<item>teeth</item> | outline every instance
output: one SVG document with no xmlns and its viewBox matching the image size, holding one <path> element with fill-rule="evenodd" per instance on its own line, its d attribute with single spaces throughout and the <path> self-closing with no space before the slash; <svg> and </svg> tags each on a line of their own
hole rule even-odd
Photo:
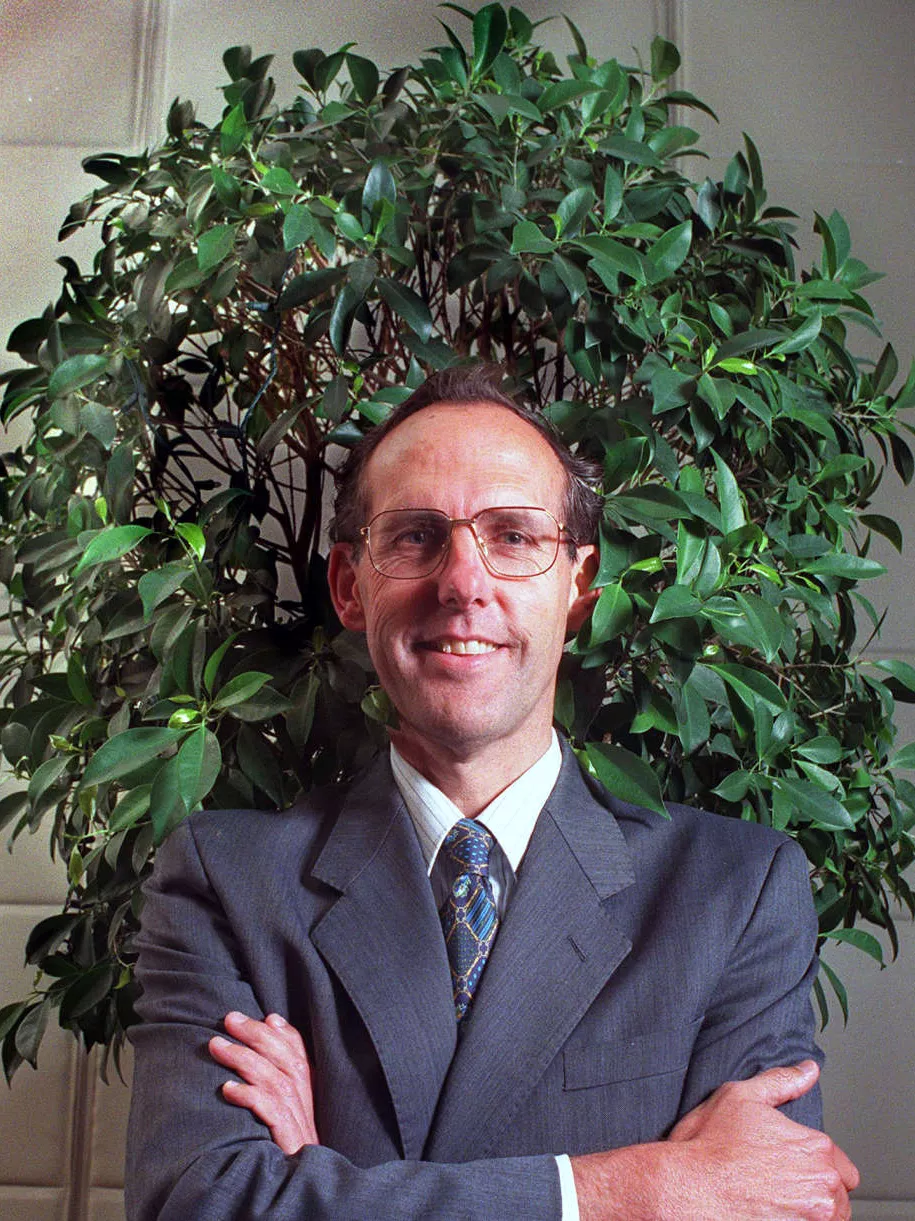
<svg viewBox="0 0 915 1221">
<path fill-rule="evenodd" d="M 495 651 L 497 646 L 488 642 L 477 640 L 454 640 L 434 642 L 432 646 L 437 651 L 448 654 L 456 654 L 460 655 L 489 653 Z"/>
</svg>

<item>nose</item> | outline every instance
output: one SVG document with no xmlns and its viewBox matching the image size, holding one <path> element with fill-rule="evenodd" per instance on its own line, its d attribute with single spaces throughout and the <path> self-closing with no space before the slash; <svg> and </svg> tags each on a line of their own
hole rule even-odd
<svg viewBox="0 0 915 1221">
<path fill-rule="evenodd" d="M 492 578 L 484 563 L 476 536 L 470 525 L 462 523 L 453 527 L 449 545 L 441 566 L 436 573 L 439 600 L 442 605 L 464 607 L 476 603 L 484 606 L 492 597 Z"/>
</svg>

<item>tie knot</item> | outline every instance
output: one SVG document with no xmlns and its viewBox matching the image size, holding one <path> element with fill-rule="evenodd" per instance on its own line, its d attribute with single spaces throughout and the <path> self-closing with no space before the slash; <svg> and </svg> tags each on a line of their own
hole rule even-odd
<svg viewBox="0 0 915 1221">
<path fill-rule="evenodd" d="M 443 842 L 443 849 L 459 873 L 466 873 L 487 878 L 489 871 L 490 854 L 495 844 L 493 836 L 478 822 L 468 819 L 461 819 L 450 829 Z"/>
</svg>

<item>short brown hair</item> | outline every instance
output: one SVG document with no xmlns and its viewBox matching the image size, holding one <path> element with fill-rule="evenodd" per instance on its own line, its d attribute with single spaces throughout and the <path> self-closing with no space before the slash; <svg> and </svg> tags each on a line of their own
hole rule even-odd
<svg viewBox="0 0 915 1221">
<path fill-rule="evenodd" d="M 335 516 L 331 528 L 332 540 L 359 544 L 359 528 L 364 525 L 367 511 L 363 485 L 363 475 L 370 457 L 386 436 L 412 415 L 427 407 L 437 404 L 492 403 L 506 408 L 535 428 L 548 444 L 562 465 L 566 476 L 566 486 L 563 509 L 565 527 L 578 546 L 594 540 L 603 507 L 603 498 L 593 485 L 599 482 L 601 472 L 597 464 L 573 454 L 540 413 L 521 404 L 503 389 L 504 374 L 498 366 L 476 363 L 453 367 L 434 373 L 381 423 L 364 436 L 352 449 L 336 476 Z"/>
</svg>

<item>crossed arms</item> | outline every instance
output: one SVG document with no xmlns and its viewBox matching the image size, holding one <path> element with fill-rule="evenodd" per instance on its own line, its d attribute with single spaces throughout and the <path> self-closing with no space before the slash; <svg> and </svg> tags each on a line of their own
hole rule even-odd
<svg viewBox="0 0 915 1221">
<path fill-rule="evenodd" d="M 667 919 L 668 953 L 658 968 L 657 909 L 625 916 L 633 949 L 575 1029 L 566 1047 L 485 1144 L 457 1131 L 436 1161 L 421 1160 L 430 1120 L 420 1105 L 434 1106 L 441 1082 L 428 1082 L 425 1063 L 446 1072 L 452 1052 L 441 1046 L 434 1061 L 422 1043 L 437 977 L 423 966 L 430 990 L 400 989 L 395 1024 L 381 1030 L 377 1013 L 389 993 L 379 971 L 353 993 L 346 957 L 328 971 L 329 918 L 342 949 L 361 936 L 375 955 L 383 946 L 351 897 L 328 900 L 326 883 L 312 881 L 301 813 L 271 816 L 270 838 L 256 841 L 253 818 L 223 814 L 191 819 L 161 848 L 144 915 L 140 965 L 143 1023 L 133 1034 L 137 1050 L 128 1162 L 128 1216 L 134 1221 L 345 1221 L 377 1216 L 389 1219 L 557 1221 L 560 1215 L 559 1180 L 552 1152 L 613 1149 L 572 1158 L 583 1221 L 599 1219 L 844 1219 L 857 1175 L 850 1163 L 815 1127 L 815 1065 L 771 1070 L 783 1060 L 802 1060 L 812 1048 L 808 994 L 814 939 L 803 854 L 788 844 L 742 874 L 699 966 L 682 940 L 697 933 L 676 908 Z M 703 1028 L 689 1035 L 686 1075 L 668 1071 L 686 1061 L 669 1059 L 659 1078 L 646 1049 L 660 1046 L 653 1037 L 641 1040 L 639 1078 L 610 1084 L 598 1039 L 632 991 L 647 998 L 647 1007 L 627 1006 L 646 1030 L 667 1026 L 698 1003 Z M 649 1092 L 665 1091 L 664 1118 L 646 1137 L 636 1125 L 617 1127 Z M 396 822 L 372 859 L 380 885 L 409 853 L 409 835 L 397 839 Z M 285 1017 L 225 1024 L 236 1043 L 207 1050 L 226 1013 Z M 411 1002 L 422 1012 L 406 1047 L 400 1033 Z M 689 959 L 695 996 L 685 1006 L 679 965 Z M 413 941 L 398 959 L 405 971 L 424 959 Z M 686 865 L 678 856 L 677 873 L 665 876 L 665 896 L 682 881 Z M 241 1083 L 223 1091 L 227 1067 L 238 1071 Z M 397 1093 L 394 1065 L 414 1092 Z M 589 1080 L 563 1083 L 563 1067 Z M 302 1038 L 315 1070 L 310 1082 Z M 783 1103 L 800 1124 L 775 1109 Z M 375 1008 L 353 1008 L 353 996 Z M 748 1080 L 714 1088 L 732 1076 Z M 547 1114 L 554 1128 L 540 1136 Z M 551 838 L 550 861 L 561 845 Z"/>
<path fill-rule="evenodd" d="M 676 1124 L 668 1140 L 572 1158 L 582 1221 L 642 1221 L 716 1219 L 751 1221 L 846 1221 L 851 1216 L 848 1195 L 858 1184 L 858 1172 L 846 1155 L 823 1133 L 791 1121 L 776 1108 L 805 1094 L 816 1083 L 820 1070 L 814 1061 L 804 1061 L 799 1066 L 768 1069 L 748 1081 L 725 1084 Z M 251 1111 L 266 1125 L 275 1144 L 289 1156 L 320 1143 L 315 1121 L 310 1068 L 301 1035 L 279 1015 L 271 1014 L 262 1022 L 234 1012 L 226 1016 L 225 1027 L 236 1043 L 215 1035 L 208 1047 L 215 1061 L 239 1075 L 222 1086 L 225 1101 Z"/>
</svg>

